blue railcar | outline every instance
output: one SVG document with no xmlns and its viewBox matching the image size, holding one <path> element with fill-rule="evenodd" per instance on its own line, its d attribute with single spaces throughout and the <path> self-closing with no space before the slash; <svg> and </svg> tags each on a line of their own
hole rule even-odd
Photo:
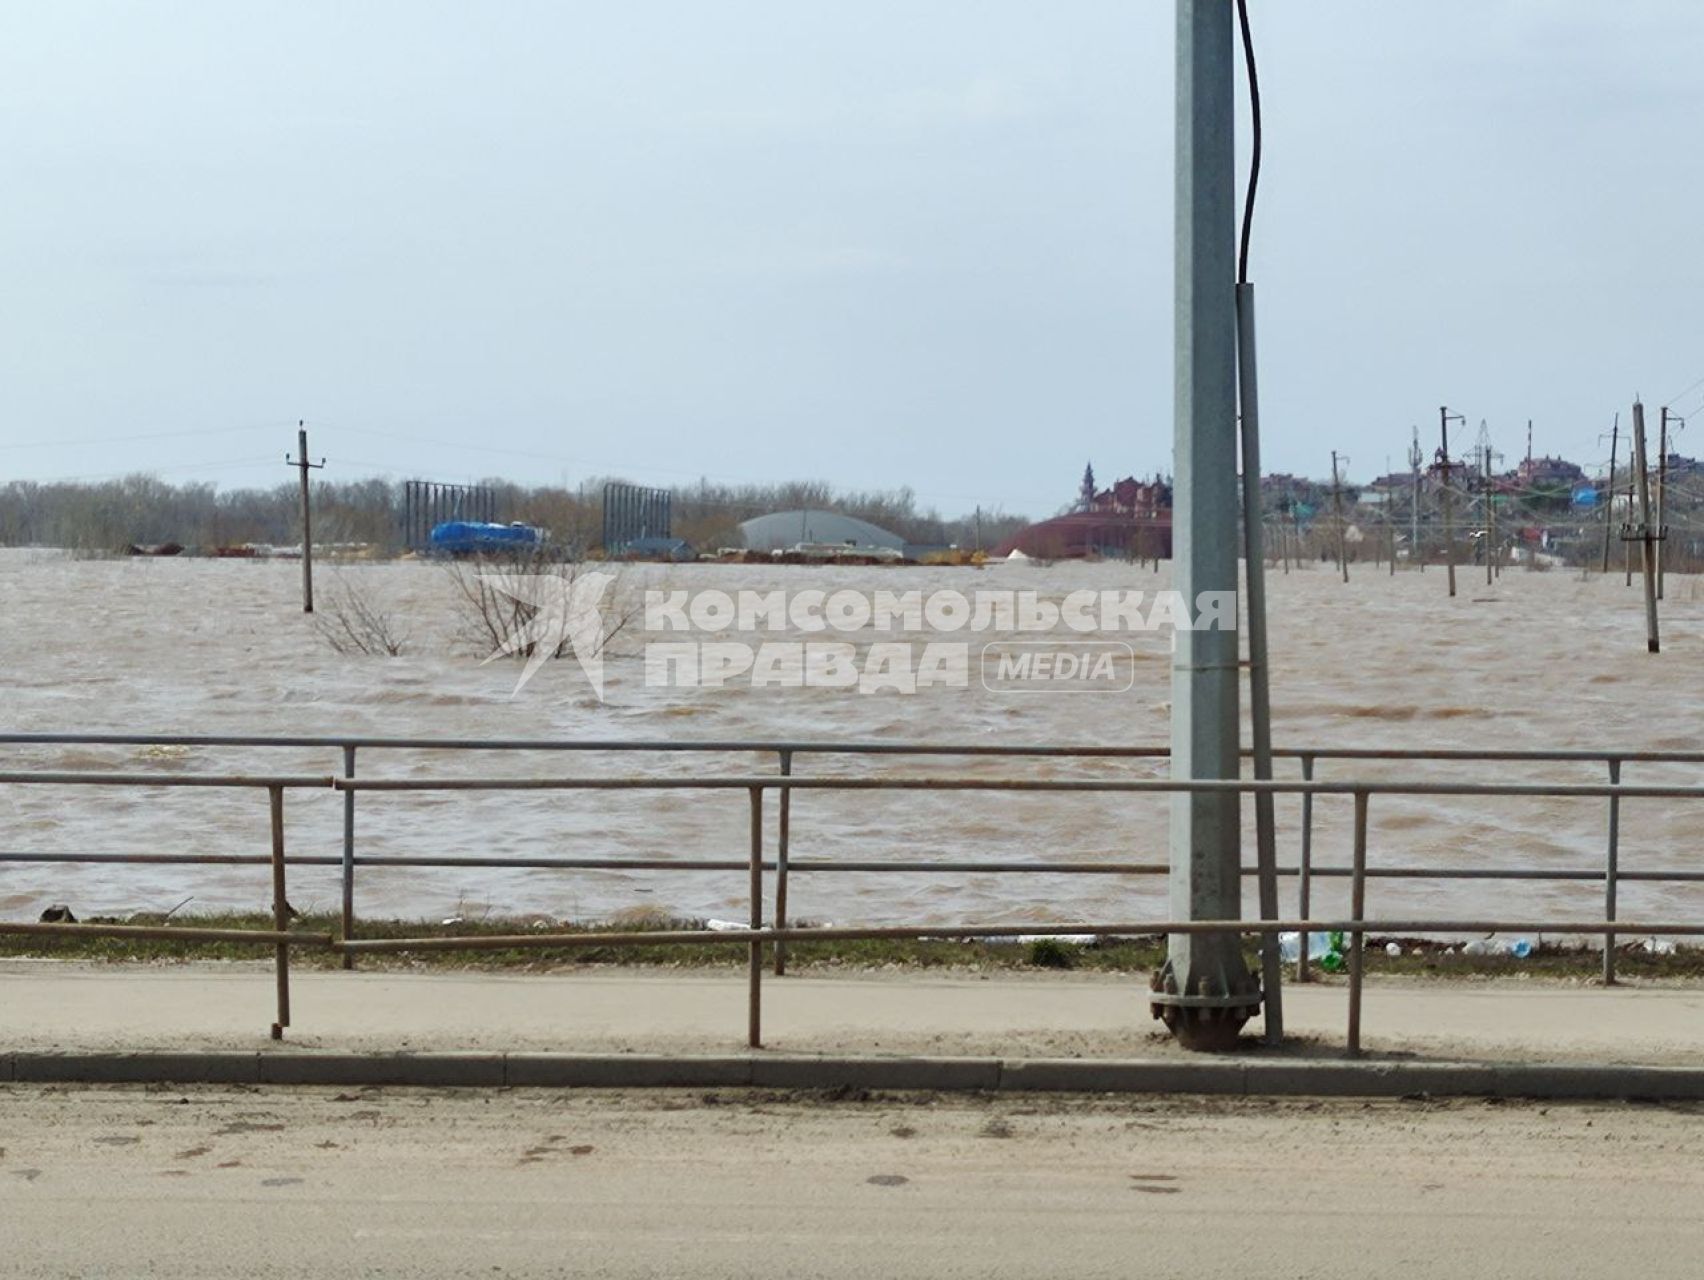
<svg viewBox="0 0 1704 1280">
<path fill-rule="evenodd" d="M 520 523 L 504 524 L 468 521 L 447 521 L 433 527 L 429 536 L 429 546 L 432 553 L 451 556 L 523 552 L 544 546 L 546 538 L 544 529 Z"/>
</svg>

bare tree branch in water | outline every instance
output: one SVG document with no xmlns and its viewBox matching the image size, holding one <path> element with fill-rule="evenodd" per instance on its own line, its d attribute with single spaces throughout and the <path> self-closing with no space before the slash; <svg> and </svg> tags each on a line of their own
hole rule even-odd
<svg viewBox="0 0 1704 1280">
<path fill-rule="evenodd" d="M 312 616 L 315 628 L 332 649 L 339 654 L 374 656 L 399 656 L 408 644 L 410 635 L 396 623 L 392 615 L 353 580 L 343 575 L 336 575 L 328 598 L 322 599 L 320 611 Z"/>
<path fill-rule="evenodd" d="M 569 592 L 586 573 L 599 572 L 614 580 L 603 594 L 600 620 L 589 650 L 580 654 L 587 659 L 601 656 L 615 638 L 630 626 L 642 607 L 627 588 L 624 570 L 614 563 L 588 564 L 560 548 L 541 547 L 499 555 L 446 560 L 445 571 L 453 584 L 464 631 L 474 646 L 488 656 L 501 655 L 531 660 L 542 642 L 550 647 L 549 658 L 562 658 L 574 649 L 573 642 L 564 634 L 545 639 L 534 624 L 542 612 L 535 593 L 519 588 L 522 581 L 543 575 L 558 578 Z"/>
</svg>

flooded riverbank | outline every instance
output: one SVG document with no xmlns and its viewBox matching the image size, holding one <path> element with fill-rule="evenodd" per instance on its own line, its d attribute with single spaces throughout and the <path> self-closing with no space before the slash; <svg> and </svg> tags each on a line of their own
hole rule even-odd
<svg viewBox="0 0 1704 1280">
<path fill-rule="evenodd" d="M 517 695 L 515 661 L 484 662 L 444 567 L 414 562 L 320 568 L 322 615 L 346 584 L 380 604 L 408 635 L 400 657 L 337 654 L 298 610 L 298 565 L 200 560 L 77 560 L 50 551 L 0 550 L 0 723 L 7 731 L 487 737 L 1164 745 L 1169 731 L 1169 638 L 1162 632 L 1121 633 L 1129 688 L 1061 694 L 939 683 L 908 693 L 820 687 L 652 687 L 634 634 L 611 642 L 601 701 L 575 661 L 552 662 Z M 1704 590 L 1694 578 L 1670 577 L 1662 655 L 1645 654 L 1641 602 L 1619 577 L 1509 570 L 1493 588 L 1465 569 L 1458 599 L 1446 598 L 1442 571 L 1386 573 L 1365 565 L 1346 587 L 1324 565 L 1270 576 L 1275 741 L 1297 747 L 1699 749 L 1704 743 L 1690 685 L 1704 649 Z M 791 817 L 794 858 L 1163 862 L 1166 851 L 1165 799 L 1151 796 L 816 792 L 797 796 Z M 749 836 L 743 792 L 363 794 L 356 824 L 361 855 L 743 857 Z M 790 893 L 795 917 L 843 922 L 1129 918 L 1163 911 L 1163 877 L 893 873 L 799 874 Z M 743 874 L 418 868 L 363 870 L 360 909 L 391 917 L 526 911 L 587 920 L 642 906 L 673 914 L 743 918 Z M 0 787 L 0 846 L 15 851 L 265 853 L 269 834 L 263 793 Z M 1607 818 L 1601 800 L 1425 798 L 1377 800 L 1370 829 L 1373 866 L 1601 868 Z M 661 590 L 1030 592 L 1057 604 L 1073 592 L 1163 589 L 1165 571 L 1115 564 L 1028 564 L 981 568 L 643 566 L 622 571 L 610 600 Z M 91 912 L 264 906 L 270 890 L 263 868 L 226 866 L 0 865 L 0 913 L 19 919 L 57 901 Z M 773 755 L 514 755 L 363 751 L 361 776 L 773 772 Z M 4 748 L 9 768 L 331 773 L 342 767 L 335 749 Z M 1372 886 L 1373 912 L 1593 914 L 1602 908 L 1599 885 L 1387 879 Z M 805 757 L 796 772 L 1058 777 L 1159 777 L 1165 762 Z M 1623 870 L 1692 869 L 1699 814 L 1684 802 L 1628 801 L 1621 812 Z M 313 791 L 288 798 L 292 853 L 341 851 L 342 798 Z M 1432 777 L 1601 782 L 1603 766 L 1432 766 Z M 1316 806 L 1316 862 L 1347 863 L 1349 800 L 1323 797 Z M 1622 914 L 1672 914 L 1700 900 L 1687 885 L 1624 884 Z M 292 900 L 304 910 L 336 902 L 334 870 L 293 871 Z M 1694 782 L 1704 769 L 1629 765 L 1625 780 Z M 1279 803 L 1280 860 L 1296 860 L 1298 803 Z M 1321 776 L 1393 777 L 1390 766 L 1325 764 Z M 1342 900 L 1334 883 L 1315 892 L 1319 910 Z"/>
</svg>

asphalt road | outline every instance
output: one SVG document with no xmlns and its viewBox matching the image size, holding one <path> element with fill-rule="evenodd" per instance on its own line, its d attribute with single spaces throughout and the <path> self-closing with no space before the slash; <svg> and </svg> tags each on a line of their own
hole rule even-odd
<svg viewBox="0 0 1704 1280">
<path fill-rule="evenodd" d="M 73 1089 L 0 1087 L 0 1271 L 9 1276 L 373 1276 L 1013 1277 L 1248 1276 L 1550 1277 L 1691 1274 L 1704 1247 L 1704 1109 L 1628 1105 L 1535 1106 L 1456 1102 L 1328 1103 L 1150 1099 L 915 1097 L 806 1099 L 785 1095 L 509 1091 Z"/>
</svg>

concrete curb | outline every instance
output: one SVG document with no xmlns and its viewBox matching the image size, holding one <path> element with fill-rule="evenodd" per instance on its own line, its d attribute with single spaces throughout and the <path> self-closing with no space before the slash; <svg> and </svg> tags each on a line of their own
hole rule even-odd
<svg viewBox="0 0 1704 1280">
<path fill-rule="evenodd" d="M 1419 1095 L 1589 1100 L 1625 1099 L 1704 1100 L 1704 1068 L 1591 1064 L 1293 1060 L 1258 1058 L 1143 1060 L 851 1057 L 748 1054 L 681 1056 L 627 1054 L 469 1053 L 384 1054 L 259 1052 L 61 1053 L 24 1051 L 0 1055 L 0 1081 L 25 1083 L 146 1084 L 244 1084 L 454 1087 L 696 1088 L 857 1089 L 999 1092 L 1052 1091 L 1092 1093 L 1370 1098 Z"/>
</svg>

